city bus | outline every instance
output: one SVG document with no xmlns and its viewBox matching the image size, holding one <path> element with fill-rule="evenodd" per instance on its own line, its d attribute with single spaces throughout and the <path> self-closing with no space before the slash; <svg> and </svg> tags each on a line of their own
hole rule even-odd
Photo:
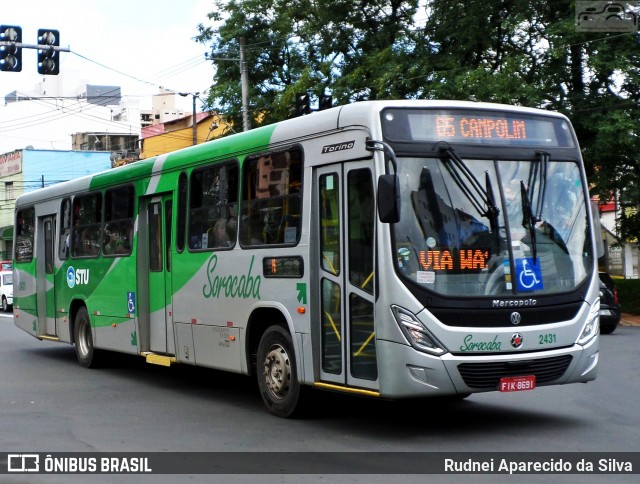
<svg viewBox="0 0 640 484">
<path fill-rule="evenodd" d="M 254 376 L 269 412 L 286 418 L 305 406 L 301 396 L 313 388 L 392 400 L 419 397 L 467 398 L 471 393 L 529 391 L 544 386 L 595 380 L 599 353 L 599 302 L 596 231 L 580 149 L 569 120 L 563 115 L 543 110 L 474 102 L 406 100 L 362 102 L 331 108 L 26 193 L 16 200 L 14 248 L 14 324 L 38 339 L 73 344 L 79 363 L 87 368 L 106 363 L 109 351 L 139 355 L 150 364 L 199 366 Z"/>
</svg>

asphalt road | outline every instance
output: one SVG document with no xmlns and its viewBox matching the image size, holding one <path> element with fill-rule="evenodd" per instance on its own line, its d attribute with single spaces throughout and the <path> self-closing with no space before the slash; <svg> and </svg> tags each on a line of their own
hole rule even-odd
<svg viewBox="0 0 640 484">
<path fill-rule="evenodd" d="M 165 368 L 146 364 L 138 357 L 117 356 L 103 369 L 87 370 L 76 364 L 73 346 L 37 340 L 15 327 L 10 317 L 0 315 L 0 459 L 8 452 L 333 452 L 349 457 L 345 452 L 556 452 L 602 453 L 611 452 L 640 452 L 640 387 L 638 383 L 640 371 L 640 327 L 620 326 L 613 335 L 602 336 L 599 378 L 592 383 L 540 388 L 530 392 L 476 394 L 457 404 L 424 401 L 388 402 L 316 392 L 312 393 L 311 410 L 305 419 L 287 420 L 271 416 L 264 408 L 252 380 L 245 376 L 183 366 Z M 135 476 L 136 482 L 349 482 L 511 482 L 508 476 L 376 475 L 377 462 L 353 458 L 356 473 L 349 475 L 331 473 L 345 465 L 344 459 L 326 459 L 326 475 L 255 475 L 255 462 L 236 470 L 252 473 L 228 475 Z M 131 476 L 0 476 L 0 482 L 132 482 Z M 592 475 L 588 476 L 561 476 L 568 482 L 634 482 L 638 476 Z M 520 476 L 519 482 L 559 482 L 549 476 Z"/>
</svg>

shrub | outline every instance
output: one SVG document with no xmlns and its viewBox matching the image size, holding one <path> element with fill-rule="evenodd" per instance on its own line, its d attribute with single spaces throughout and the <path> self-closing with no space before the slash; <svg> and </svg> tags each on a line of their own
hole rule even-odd
<svg viewBox="0 0 640 484">
<path fill-rule="evenodd" d="M 640 314 L 640 279 L 620 279 L 616 278 L 615 281 L 621 306 L 624 313 Z"/>
</svg>

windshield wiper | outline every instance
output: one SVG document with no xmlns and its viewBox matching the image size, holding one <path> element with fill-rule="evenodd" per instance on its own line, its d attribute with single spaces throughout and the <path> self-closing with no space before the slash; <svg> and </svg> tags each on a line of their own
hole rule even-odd
<svg viewBox="0 0 640 484">
<path fill-rule="evenodd" d="M 536 263 L 537 255 L 537 243 L 535 226 L 536 218 L 532 210 L 529 193 L 527 188 L 521 179 L 520 183 L 523 214 L 522 225 L 524 228 L 528 228 L 531 241 L 531 246 L 533 255 L 534 263 Z"/>
<path fill-rule="evenodd" d="M 497 207 L 489 173 L 485 171 L 485 181 L 487 201 L 488 208 L 487 211 L 490 222 L 490 228 L 493 233 L 497 233 L 498 226 L 498 222 L 499 210 Z"/>
<path fill-rule="evenodd" d="M 443 161 L 448 160 L 451 162 L 445 164 L 453 179 L 461 190 L 466 196 L 479 214 L 489 219 L 491 228 L 494 232 L 497 230 L 498 218 L 500 211 L 495 202 L 495 199 L 488 172 L 485 173 L 485 178 L 486 190 L 465 163 L 448 143 L 441 142 L 439 150 Z"/>
<path fill-rule="evenodd" d="M 538 185 L 535 209 L 532 213 L 534 217 L 534 222 L 540 222 L 542 218 L 543 207 L 547 181 L 547 171 L 550 157 L 549 153 L 541 151 L 537 153 L 538 158 L 531 166 L 529 174 L 528 187 L 532 195 L 534 192 L 536 183 Z M 529 202 L 533 207 L 533 198 L 529 198 Z"/>
<path fill-rule="evenodd" d="M 534 262 L 537 257 L 537 245 L 535 225 L 542 221 L 544 203 L 547 181 L 547 174 L 550 157 L 549 153 L 541 151 L 536 153 L 539 159 L 531 163 L 527 187 L 521 179 L 521 194 L 523 210 L 523 219 L 522 223 L 523 227 L 528 228 L 531 240 Z M 535 210 L 534 209 L 533 193 L 536 193 Z M 537 192 L 534 191 L 537 184 Z"/>
</svg>

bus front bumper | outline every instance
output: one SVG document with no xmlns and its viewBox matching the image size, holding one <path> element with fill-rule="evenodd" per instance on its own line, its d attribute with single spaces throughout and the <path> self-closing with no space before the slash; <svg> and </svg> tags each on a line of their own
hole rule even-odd
<svg viewBox="0 0 640 484">
<path fill-rule="evenodd" d="M 597 336 L 584 346 L 576 344 L 571 347 L 536 352 L 501 354 L 484 354 L 462 355 L 448 353 L 439 357 L 420 352 L 410 346 L 382 340 L 377 341 L 379 360 L 387 362 L 379 368 L 380 393 L 382 397 L 391 399 L 417 397 L 442 396 L 493 391 L 500 391 L 500 379 L 504 376 L 521 376 L 536 375 L 536 387 L 593 381 L 596 377 L 599 354 L 599 342 Z"/>
</svg>

